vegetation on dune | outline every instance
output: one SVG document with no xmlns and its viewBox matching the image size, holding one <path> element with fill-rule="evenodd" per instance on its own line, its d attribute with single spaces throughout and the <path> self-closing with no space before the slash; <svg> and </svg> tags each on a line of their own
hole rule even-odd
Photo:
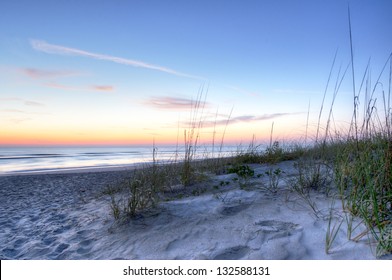
<svg viewBox="0 0 392 280">
<path fill-rule="evenodd" d="M 350 63 L 353 81 L 353 114 L 349 130 L 344 132 L 331 129 L 334 103 L 338 95 L 339 89 L 349 67 L 342 74 L 338 74 L 323 136 L 321 136 L 321 116 L 323 112 L 325 97 L 335 63 L 336 55 L 333 61 L 320 111 L 316 135 L 312 146 L 305 146 L 298 143 L 289 147 L 282 147 L 281 143 L 272 140 L 273 124 L 271 130 L 271 139 L 268 147 L 263 150 L 253 140 L 245 151 L 240 149 L 231 157 L 195 159 L 199 142 L 199 132 L 203 125 L 202 117 L 203 113 L 203 88 L 199 93 L 192 109 L 190 125 L 184 132 L 185 153 L 182 161 L 174 160 L 170 163 L 159 165 L 156 159 L 156 150 L 154 146 L 152 165 L 135 171 L 132 177 L 121 186 L 115 186 L 110 193 L 112 214 L 117 219 L 126 216 L 135 216 L 138 212 L 155 206 L 162 198 L 162 192 L 185 190 L 201 180 L 206 179 L 207 173 L 213 172 L 217 174 L 228 173 L 236 173 L 241 188 L 248 183 L 249 178 L 254 178 L 254 172 L 250 164 L 267 164 L 271 168 L 264 174 L 258 174 L 258 178 L 267 176 L 269 181 L 268 189 L 275 193 L 279 191 L 278 186 L 284 174 L 283 170 L 272 167 L 277 163 L 287 160 L 295 160 L 296 176 L 290 180 L 291 189 L 306 201 L 313 211 L 316 217 L 320 218 L 320 212 L 309 193 L 322 192 L 333 200 L 329 214 L 325 244 L 326 252 L 330 253 L 338 231 L 346 224 L 349 240 L 357 241 L 365 236 L 370 236 L 377 242 L 375 256 L 392 253 L 392 131 L 391 127 L 392 117 L 392 108 L 390 102 L 392 83 L 392 53 L 388 58 L 376 82 L 372 85 L 369 66 L 363 75 L 360 88 L 356 90 L 355 72 L 352 55 Z M 341 219 L 335 222 L 334 206 L 337 199 L 341 200 L 345 224 Z M 366 226 L 367 230 L 353 237 L 353 232 L 359 226 L 353 224 L 354 217 L 359 217 Z M 387 87 L 379 80 L 389 64 Z M 359 111 L 359 104 L 364 104 L 362 117 Z M 230 184 L 222 182 L 216 189 Z M 219 150 L 222 151 L 224 132 Z M 201 194 L 200 190 L 191 192 Z M 212 140 L 215 144 L 215 132 Z"/>
</svg>

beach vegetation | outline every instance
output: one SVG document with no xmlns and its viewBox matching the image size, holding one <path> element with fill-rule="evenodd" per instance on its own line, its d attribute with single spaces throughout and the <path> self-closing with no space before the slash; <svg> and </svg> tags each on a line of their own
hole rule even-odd
<svg viewBox="0 0 392 280">
<path fill-rule="evenodd" d="M 183 160 L 159 165 L 157 159 L 157 151 L 154 145 L 152 166 L 135 172 L 125 185 L 127 199 L 116 200 L 113 193 L 118 192 L 118 187 L 112 187 L 108 193 L 112 195 L 111 206 L 114 218 L 119 218 L 122 212 L 129 216 L 135 216 L 138 211 L 156 206 L 163 193 L 173 186 L 182 185 L 182 192 L 176 192 L 177 198 L 185 197 L 187 188 L 200 181 L 207 180 L 210 173 L 221 174 L 234 173 L 238 176 L 230 179 L 244 189 L 250 180 L 260 180 L 268 176 L 268 189 L 275 193 L 279 191 L 278 187 L 285 174 L 281 168 L 273 168 L 277 163 L 288 160 L 294 160 L 296 175 L 287 180 L 290 190 L 295 192 L 310 208 L 316 219 L 328 219 L 325 243 L 325 253 L 331 253 L 331 249 L 339 231 L 346 225 L 348 239 L 358 241 L 366 236 L 375 242 L 375 256 L 392 253 L 392 109 L 391 105 L 392 71 L 392 53 L 388 58 L 377 80 L 372 84 L 369 65 L 363 74 L 359 90 L 356 89 L 354 62 L 352 55 L 350 63 L 343 71 L 339 69 L 325 126 L 321 125 L 321 117 L 324 113 L 325 99 L 331 80 L 336 58 L 335 53 L 320 109 L 316 133 L 310 145 L 305 139 L 305 144 L 297 143 L 288 147 L 283 146 L 280 141 L 273 140 L 273 122 L 271 127 L 270 142 L 266 148 L 257 144 L 254 136 L 246 150 L 239 147 L 234 155 L 219 158 L 209 157 L 202 159 L 196 157 L 200 142 L 200 131 L 203 125 L 204 88 L 201 89 L 193 107 L 188 128 L 184 130 L 184 141 L 185 151 Z M 353 91 L 352 118 L 346 131 L 340 131 L 334 127 L 333 110 L 342 83 L 351 64 Z M 322 193 L 333 200 L 327 215 L 314 200 L 313 193 Z M 256 176 L 251 164 L 265 164 L 269 169 L 265 172 Z M 335 200 L 340 200 L 343 216 L 337 216 L 335 211 Z M 208 192 L 207 188 L 200 188 L 189 191 L 195 196 Z M 389 65 L 388 83 L 384 85 L 380 79 Z M 215 191 L 228 184 L 229 181 L 225 180 L 211 186 Z M 353 236 L 361 224 L 367 226 L 365 230 Z M 224 201 L 225 197 L 223 193 L 216 197 Z M 364 104 L 363 113 L 360 112 L 359 104 Z M 218 150 L 222 150 L 223 136 Z M 213 147 L 216 141 L 214 128 Z M 354 222 L 358 217 L 360 222 Z"/>
<path fill-rule="evenodd" d="M 249 177 L 253 177 L 254 175 L 254 170 L 248 165 L 237 165 L 235 166 L 229 167 L 227 171 L 229 173 L 234 173 L 238 175 L 239 177 L 244 178 Z"/>
<path fill-rule="evenodd" d="M 274 169 L 270 168 L 269 170 L 265 172 L 269 179 L 269 186 L 267 187 L 271 192 L 276 193 L 278 189 L 278 187 L 281 177 L 285 172 L 279 168 Z"/>
<path fill-rule="evenodd" d="M 114 220 L 119 220 L 121 213 L 121 212 L 120 208 L 119 203 L 116 199 L 114 195 L 115 194 L 111 194 L 111 205 L 110 203 L 112 213 L 114 218 L 116 219 Z"/>
<path fill-rule="evenodd" d="M 239 184 L 241 189 L 246 189 L 249 185 L 249 181 L 254 175 L 254 169 L 253 169 L 248 165 L 244 164 L 240 165 L 237 164 L 237 165 L 229 167 L 227 170 L 228 173 L 233 173 L 237 174 L 238 177 L 236 178 Z"/>
</svg>

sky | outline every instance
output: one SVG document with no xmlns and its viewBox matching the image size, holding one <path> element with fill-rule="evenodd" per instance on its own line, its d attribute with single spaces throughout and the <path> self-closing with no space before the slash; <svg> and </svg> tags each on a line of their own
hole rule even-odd
<svg viewBox="0 0 392 280">
<path fill-rule="evenodd" d="M 266 0 L 166 1 L 128 0 L 95 1 L 89 0 L 46 1 L 0 0 L 0 146 L 21 145 L 101 145 L 166 144 L 184 141 L 184 133 L 190 134 L 194 119 L 201 142 L 219 142 L 223 139 L 229 143 L 246 144 L 254 137 L 258 141 L 267 141 L 272 133 L 274 139 L 284 141 L 302 141 L 315 131 L 326 90 L 322 119 L 325 123 L 331 103 L 334 102 L 333 118 L 335 127 L 343 129 L 353 114 L 353 92 L 348 11 L 350 6 L 355 84 L 358 91 L 369 60 L 369 81 L 376 82 L 380 73 L 384 89 L 388 89 L 389 65 L 381 72 L 392 51 L 392 1 L 386 0 L 329 1 L 313 0 Z M 342 77 L 347 69 L 335 100 L 333 98 L 335 85 Z M 330 84 L 326 83 L 331 72 Z"/>
</svg>

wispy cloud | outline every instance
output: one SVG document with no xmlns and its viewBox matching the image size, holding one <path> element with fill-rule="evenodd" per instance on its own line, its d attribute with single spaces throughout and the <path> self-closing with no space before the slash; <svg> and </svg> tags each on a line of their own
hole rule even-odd
<svg viewBox="0 0 392 280">
<path fill-rule="evenodd" d="M 44 104 L 39 102 L 26 100 L 25 99 L 24 104 L 27 106 L 39 106 L 37 107 L 45 106 Z"/>
<path fill-rule="evenodd" d="M 36 101 L 28 100 L 22 98 L 14 97 L 3 97 L 5 98 L 0 98 L 0 103 L 3 104 L 12 104 L 10 107 L 6 108 L 0 109 L 0 113 L 6 113 L 4 114 L 9 116 L 26 115 L 41 115 L 46 114 L 48 113 L 38 112 L 32 112 L 30 111 L 31 107 L 38 109 L 37 107 L 45 107 L 46 105 L 42 103 Z M 24 120 L 28 119 L 24 117 L 22 118 L 17 117 L 19 118 L 12 118 L 16 120 L 22 119 L 20 120 Z M 30 107 L 30 109 L 25 110 L 26 107 L 21 106 L 22 103 L 25 106 Z"/>
<path fill-rule="evenodd" d="M 35 115 L 47 115 L 47 113 L 35 112 L 28 111 L 24 110 L 16 109 L 0 109 L 0 112 L 7 113 L 18 114 Z"/>
<path fill-rule="evenodd" d="M 239 123 L 249 123 L 268 120 L 289 115 L 300 114 L 298 113 L 274 113 L 274 114 L 252 115 L 244 115 L 235 117 L 231 117 L 230 119 L 204 120 L 202 126 L 205 127 L 210 127 L 227 125 L 231 125 Z M 183 125 L 189 125 L 189 123 L 187 123 Z"/>
<path fill-rule="evenodd" d="M 72 76 L 81 74 L 80 72 L 63 70 L 46 70 L 35 68 L 22 68 L 18 71 L 29 77 L 33 79 L 51 79 L 61 77 Z"/>
<path fill-rule="evenodd" d="M 54 82 L 49 82 L 44 84 L 47 87 L 64 90 L 79 91 L 100 91 L 107 92 L 114 91 L 114 88 L 116 87 L 109 85 L 94 85 L 86 87 L 79 87 L 71 86 Z"/>
<path fill-rule="evenodd" d="M 107 91 L 105 92 L 113 91 L 114 89 L 114 87 L 109 85 L 94 85 L 90 87 L 92 90 L 99 91 Z"/>
<path fill-rule="evenodd" d="M 170 74 L 189 78 L 205 80 L 204 78 L 184 73 L 165 67 L 148 63 L 142 61 L 134 60 L 113 56 L 102 54 L 95 53 L 73 48 L 63 46 L 59 45 L 50 44 L 44 41 L 40 40 L 30 40 L 31 45 L 35 50 L 51 54 L 68 55 L 87 57 L 93 59 L 109 61 L 120 64 L 154 70 Z"/>
<path fill-rule="evenodd" d="M 16 109 L 2 109 L 1 112 L 10 113 L 18 113 L 27 114 L 28 112 L 22 110 Z"/>
<path fill-rule="evenodd" d="M 27 106 L 36 106 L 41 107 L 46 105 L 44 104 L 39 102 L 23 99 L 21 98 L 11 97 L 9 98 L 0 98 L 0 101 L 3 102 L 20 102 Z"/>
<path fill-rule="evenodd" d="M 292 115 L 294 113 L 276 113 L 272 114 L 265 114 L 256 116 L 254 115 L 246 115 L 235 117 L 229 121 L 234 123 L 241 122 L 252 122 L 268 120 L 288 115 Z"/>
<path fill-rule="evenodd" d="M 196 104 L 196 100 L 194 100 L 186 98 L 182 98 L 167 96 L 163 96 L 159 97 L 152 97 L 145 101 L 144 104 L 158 109 L 169 110 L 189 110 L 193 108 Z M 200 108 L 206 108 L 210 106 L 211 105 L 207 102 L 201 101 L 199 103 Z"/>
</svg>

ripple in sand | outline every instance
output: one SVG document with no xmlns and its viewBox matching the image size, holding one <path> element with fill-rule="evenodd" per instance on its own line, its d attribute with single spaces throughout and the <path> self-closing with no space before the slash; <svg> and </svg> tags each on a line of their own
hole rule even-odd
<svg viewBox="0 0 392 280">
<path fill-rule="evenodd" d="M 234 246 L 236 247 L 232 247 L 222 250 L 224 251 L 220 253 L 214 257 L 212 258 L 215 260 L 237 260 L 242 258 L 246 256 L 250 250 L 251 249 L 247 246 Z"/>
<path fill-rule="evenodd" d="M 57 253 L 61 253 L 69 247 L 69 244 L 66 244 L 62 243 L 58 245 L 55 251 Z"/>
</svg>

